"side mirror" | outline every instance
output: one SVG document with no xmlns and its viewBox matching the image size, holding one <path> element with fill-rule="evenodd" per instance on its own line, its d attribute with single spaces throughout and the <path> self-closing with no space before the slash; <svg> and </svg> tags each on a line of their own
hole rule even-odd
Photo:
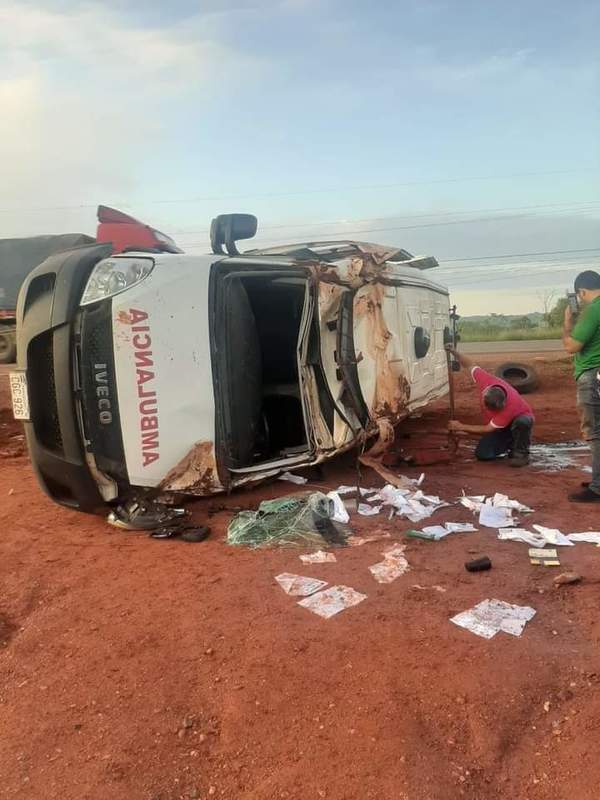
<svg viewBox="0 0 600 800">
<path fill-rule="evenodd" d="M 246 214 L 225 214 L 218 216 L 212 220 L 210 232 L 211 246 L 213 253 L 218 254 L 224 254 L 223 245 L 225 245 L 228 255 L 240 255 L 236 245 L 236 241 L 251 238 L 256 234 L 258 222 L 254 215 Z"/>
</svg>

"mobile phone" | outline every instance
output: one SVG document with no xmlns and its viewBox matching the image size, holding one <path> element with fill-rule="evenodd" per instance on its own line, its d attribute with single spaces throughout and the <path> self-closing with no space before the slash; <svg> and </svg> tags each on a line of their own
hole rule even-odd
<svg viewBox="0 0 600 800">
<path fill-rule="evenodd" d="M 567 291 L 566 294 L 569 307 L 573 316 L 578 315 L 580 310 L 578 298 L 576 293 Z"/>
</svg>

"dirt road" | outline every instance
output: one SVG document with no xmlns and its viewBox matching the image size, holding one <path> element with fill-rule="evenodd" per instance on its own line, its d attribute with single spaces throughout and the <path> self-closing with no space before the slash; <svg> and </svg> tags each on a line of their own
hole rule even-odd
<svg viewBox="0 0 600 800">
<path fill-rule="evenodd" d="M 498 541 L 491 530 L 453 535 L 437 543 L 406 539 L 401 532 L 412 524 L 383 516 L 351 519 L 355 532 L 390 533 L 392 538 L 336 551 L 337 564 L 303 566 L 295 549 L 253 551 L 228 547 L 223 538 L 233 507 L 249 507 L 296 487 L 278 482 L 247 492 L 195 504 L 195 517 L 210 520 L 214 532 L 207 542 L 194 545 L 119 532 L 96 520 L 60 509 L 41 495 L 30 470 L 17 427 L 10 419 L 5 381 L 0 386 L 0 514 L 2 533 L 0 551 L 0 797 L 40 800 L 173 800 L 177 798 L 379 800 L 597 800 L 600 781 L 598 742 L 600 731 L 598 590 L 600 550 L 587 543 L 559 550 L 564 569 L 575 569 L 585 577 L 581 584 L 554 589 L 552 568 L 530 566 L 525 544 Z M 456 464 L 427 467 L 426 489 L 445 498 L 502 491 L 536 509 L 524 525 L 537 522 L 569 532 L 598 529 L 597 508 L 569 506 L 564 494 L 583 478 L 576 468 L 553 473 L 473 463 L 466 450 Z M 537 440 L 558 441 L 577 437 L 569 363 L 550 355 L 537 362 L 542 376 L 542 389 L 531 397 L 538 417 Z M 301 608 L 274 583 L 274 576 L 286 570 L 352 586 L 369 599 L 327 621 Z M 502 633 L 487 641 L 449 623 L 449 617 L 489 597 L 534 607 L 538 612 L 519 639 Z M 368 570 L 389 542 L 406 541 L 410 571 L 388 586 L 375 583 Z M 325 486 L 353 482 L 352 459 L 327 466 Z M 474 421 L 478 415 L 465 375 L 459 377 L 458 412 Z M 463 562 L 485 552 L 494 562 L 488 573 L 467 574 Z M 466 509 L 455 506 L 438 511 L 430 523 L 472 519 Z M 441 427 L 445 411 L 437 408 L 409 427 Z M 365 469 L 365 485 L 382 486 L 379 476 Z"/>
</svg>

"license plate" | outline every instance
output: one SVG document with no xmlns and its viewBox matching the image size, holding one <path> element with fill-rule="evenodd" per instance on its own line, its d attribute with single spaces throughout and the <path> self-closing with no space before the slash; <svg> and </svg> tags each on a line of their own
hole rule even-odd
<svg viewBox="0 0 600 800">
<path fill-rule="evenodd" d="M 28 393 L 27 380 L 25 372 L 10 372 L 9 379 L 12 401 L 14 419 L 28 421 L 30 418 L 30 413 Z"/>
</svg>

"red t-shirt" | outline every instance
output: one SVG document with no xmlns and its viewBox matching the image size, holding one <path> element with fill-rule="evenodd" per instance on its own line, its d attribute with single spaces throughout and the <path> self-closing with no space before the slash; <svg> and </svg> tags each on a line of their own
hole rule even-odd
<svg viewBox="0 0 600 800">
<path fill-rule="evenodd" d="M 471 371 L 471 375 L 479 390 L 482 413 L 486 424 L 490 423 L 496 428 L 504 428 L 509 426 L 515 418 L 521 415 L 527 415 L 534 418 L 533 412 L 530 406 L 514 388 L 505 381 L 485 371 L 480 366 L 474 366 Z M 500 410 L 494 411 L 487 408 L 484 403 L 484 392 L 491 386 L 499 386 L 506 392 L 507 400 L 505 407 Z"/>
</svg>

